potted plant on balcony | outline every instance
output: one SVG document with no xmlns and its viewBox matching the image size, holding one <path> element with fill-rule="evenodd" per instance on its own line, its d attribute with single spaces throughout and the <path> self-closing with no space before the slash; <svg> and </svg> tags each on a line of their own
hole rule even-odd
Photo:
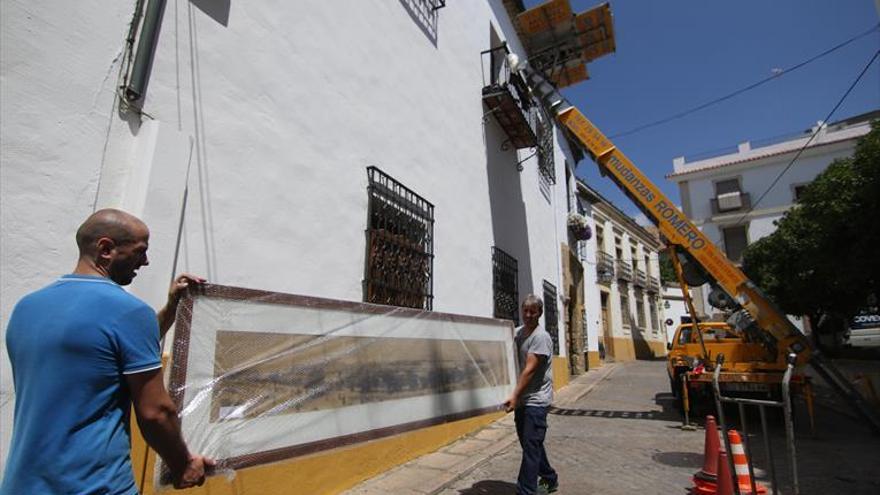
<svg viewBox="0 0 880 495">
<path fill-rule="evenodd" d="M 568 216 L 567 223 L 568 227 L 575 239 L 584 241 L 590 239 L 593 234 L 586 217 L 576 212 L 570 212 Z"/>
</svg>

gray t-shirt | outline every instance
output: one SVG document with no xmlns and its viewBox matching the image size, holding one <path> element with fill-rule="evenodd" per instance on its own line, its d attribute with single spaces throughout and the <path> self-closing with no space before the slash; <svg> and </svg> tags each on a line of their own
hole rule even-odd
<svg viewBox="0 0 880 495">
<path fill-rule="evenodd" d="M 520 373 L 524 367 L 529 353 L 547 357 L 543 364 L 538 367 L 520 399 L 520 405 L 527 406 L 549 406 L 553 398 L 553 385 L 552 366 L 553 344 L 550 336 L 539 324 L 528 337 L 524 337 L 524 326 L 518 327 L 516 331 L 515 341 L 517 346 L 519 364 L 518 369 Z"/>
</svg>

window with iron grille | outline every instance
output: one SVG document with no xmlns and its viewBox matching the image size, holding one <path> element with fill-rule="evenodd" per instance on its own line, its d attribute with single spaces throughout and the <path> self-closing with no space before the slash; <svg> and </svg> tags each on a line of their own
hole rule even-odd
<svg viewBox="0 0 880 495">
<path fill-rule="evenodd" d="M 496 247 L 492 247 L 493 281 L 494 317 L 511 320 L 517 325 L 519 325 L 518 291 L 517 287 L 518 273 L 517 260 L 507 253 Z"/>
<path fill-rule="evenodd" d="M 553 129 L 552 124 L 544 120 L 540 114 L 537 120 L 536 125 L 538 144 L 537 151 L 539 171 L 543 180 L 550 184 L 556 184 L 554 161 L 553 152 L 554 148 L 553 141 Z"/>
<path fill-rule="evenodd" d="M 365 302 L 432 310 L 433 239 L 434 205 L 372 165 L 367 169 L 369 182 L 368 189 L 369 198 L 364 289 Z"/>
<path fill-rule="evenodd" d="M 553 351 L 555 355 L 559 355 L 560 351 L 559 345 L 558 328 L 558 319 L 557 296 L 556 287 L 545 280 L 543 283 L 543 297 L 544 307 L 545 329 L 551 337 L 553 344 Z"/>
<path fill-rule="evenodd" d="M 634 294 L 636 305 L 636 320 L 638 328 L 645 329 L 646 321 L 645 317 L 643 292 L 639 289 L 635 289 Z"/>
<path fill-rule="evenodd" d="M 632 326 L 632 314 L 629 305 L 628 288 L 627 284 L 619 281 L 619 288 L 618 286 L 619 293 L 621 314 L 623 326 L 628 328 Z"/>
<path fill-rule="evenodd" d="M 651 328 L 655 333 L 659 332 L 659 324 L 657 312 L 657 299 L 654 297 L 649 297 L 649 306 L 650 316 Z"/>
</svg>

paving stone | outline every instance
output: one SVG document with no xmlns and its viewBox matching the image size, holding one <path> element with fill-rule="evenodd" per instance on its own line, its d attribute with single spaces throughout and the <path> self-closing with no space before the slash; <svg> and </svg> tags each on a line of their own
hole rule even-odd
<svg viewBox="0 0 880 495">
<path fill-rule="evenodd" d="M 448 469 L 466 459 L 465 456 L 442 452 L 434 452 L 423 456 L 415 460 L 415 465 L 421 467 L 436 469 Z"/>
<path fill-rule="evenodd" d="M 680 416 L 669 393 L 664 361 L 638 361 L 616 364 L 600 373 L 605 367 L 577 378 L 560 394 L 548 419 L 549 426 L 546 444 L 549 458 L 560 475 L 560 494 L 645 495 L 686 494 L 691 485 L 691 475 L 702 466 L 704 432 L 697 418 L 693 422 L 698 428 L 693 431 L 682 430 Z M 426 462 L 443 469 L 428 469 L 415 462 L 390 472 L 389 479 L 375 478 L 361 485 L 378 491 L 351 491 L 350 494 L 370 495 L 374 493 L 451 495 L 474 494 L 513 494 L 521 453 L 512 424 L 512 414 L 494 424 L 443 449 L 447 457 L 437 456 Z M 863 423 L 835 412 L 831 407 L 817 403 L 817 435 L 811 437 L 804 417 L 796 425 L 796 444 L 800 491 L 803 495 L 838 493 L 864 495 L 880 493 L 880 470 L 876 469 L 880 447 L 880 438 L 871 434 Z M 770 436 L 781 493 L 792 493 L 791 479 L 782 420 L 770 416 Z M 758 480 L 769 486 L 769 462 L 763 450 L 763 440 L 753 435 L 752 453 Z M 754 413 L 749 432 L 760 430 Z M 453 458 L 461 458 L 460 462 L 448 465 Z"/>
<path fill-rule="evenodd" d="M 493 442 L 487 440 L 483 440 L 475 438 L 466 438 L 466 439 L 456 442 L 443 449 L 443 451 L 451 454 L 464 455 L 468 455 L 477 454 L 491 446 Z"/>
<path fill-rule="evenodd" d="M 481 440 L 493 442 L 503 439 L 516 434 L 514 427 L 490 427 L 482 430 L 475 435 L 474 438 Z"/>
</svg>

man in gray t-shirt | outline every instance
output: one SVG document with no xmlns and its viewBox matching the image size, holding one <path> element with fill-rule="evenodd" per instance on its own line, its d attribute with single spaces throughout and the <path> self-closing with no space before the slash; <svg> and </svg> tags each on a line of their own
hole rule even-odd
<svg viewBox="0 0 880 495">
<path fill-rule="evenodd" d="M 514 410 L 517 433 L 523 452 L 517 486 L 517 495 L 531 495 L 536 494 L 539 484 L 546 494 L 556 491 L 558 487 L 557 473 L 550 465 L 543 445 L 547 428 L 547 413 L 553 397 L 552 366 L 553 346 L 551 336 L 538 324 L 543 311 L 543 301 L 535 295 L 528 295 L 521 306 L 524 325 L 518 328 L 515 338 L 520 375 L 514 390 L 504 404 L 507 411 Z"/>
</svg>

